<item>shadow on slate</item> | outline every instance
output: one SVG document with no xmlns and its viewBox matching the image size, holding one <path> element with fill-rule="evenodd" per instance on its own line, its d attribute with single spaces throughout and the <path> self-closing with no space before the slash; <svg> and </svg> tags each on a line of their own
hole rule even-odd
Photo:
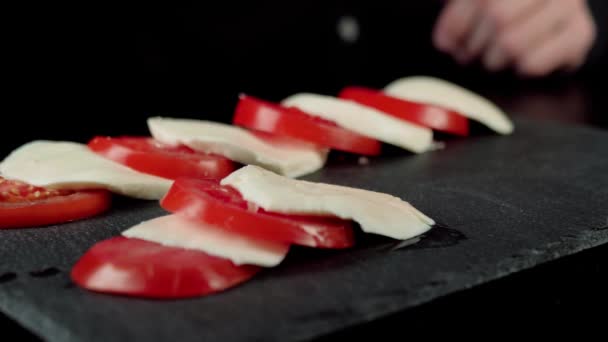
<svg viewBox="0 0 608 342">
<path fill-rule="evenodd" d="M 193 341 L 210 340 L 233 341 L 283 341 L 311 339 L 400 312 L 407 312 L 439 298 L 608 242 L 608 179 L 608 133 L 595 129 L 518 119 L 513 136 L 480 135 L 461 140 L 451 139 L 445 149 L 421 155 L 392 151 L 389 155 L 370 159 L 368 165 L 360 165 L 353 159 L 335 154 L 327 167 L 304 178 L 386 192 L 404 198 L 442 225 L 416 243 L 403 246 L 383 237 L 358 234 L 359 246 L 352 250 L 335 251 L 294 248 L 283 264 L 263 272 L 251 281 L 224 293 L 204 298 L 170 301 L 146 300 L 92 293 L 71 285 L 69 278 L 69 268 L 94 243 L 114 235 L 134 224 L 165 213 L 156 203 L 121 199 L 111 212 L 92 219 L 49 228 L 0 231 L 0 275 L 11 279 L 0 283 L 0 310 L 42 338 L 52 341 L 127 341 L 135 339 L 153 341 Z"/>
</svg>

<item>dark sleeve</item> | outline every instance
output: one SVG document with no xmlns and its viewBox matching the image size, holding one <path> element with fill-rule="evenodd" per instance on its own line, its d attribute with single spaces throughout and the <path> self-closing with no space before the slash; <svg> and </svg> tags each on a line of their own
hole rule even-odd
<svg viewBox="0 0 608 342">
<path fill-rule="evenodd" d="M 593 47 L 588 56 L 587 62 L 584 67 L 585 70 L 595 70 L 601 67 L 605 67 L 608 50 L 608 1 L 604 0 L 588 0 L 589 5 L 595 22 L 597 33 L 596 39 Z"/>
</svg>

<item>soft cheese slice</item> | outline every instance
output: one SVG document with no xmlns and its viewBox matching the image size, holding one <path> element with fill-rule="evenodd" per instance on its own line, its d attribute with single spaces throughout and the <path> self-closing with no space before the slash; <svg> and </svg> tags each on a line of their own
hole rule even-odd
<svg viewBox="0 0 608 342">
<path fill-rule="evenodd" d="M 509 134 L 513 132 L 514 128 L 513 124 L 506 114 L 498 107 L 487 99 L 463 87 L 441 79 L 425 76 L 412 76 L 399 79 L 392 82 L 384 88 L 384 92 L 389 95 L 408 100 L 433 104 L 456 110 L 471 119 L 479 122 L 485 125 L 491 129 L 501 134 Z"/>
<path fill-rule="evenodd" d="M 432 130 L 393 117 L 376 109 L 362 105 L 350 100 L 342 99 L 331 96 L 308 93 L 299 93 L 288 97 L 281 101 L 282 105 L 296 107 L 309 114 L 323 118 L 360 134 L 406 149 L 415 153 L 427 152 L 433 145 L 433 135 Z"/>
<path fill-rule="evenodd" d="M 148 127 L 153 137 L 162 142 L 173 145 L 183 144 L 193 149 L 205 152 L 218 154 L 243 164 L 251 164 L 260 166 L 285 176 L 295 178 L 318 170 L 323 167 L 326 161 L 328 150 L 309 143 L 279 137 L 273 138 L 262 138 L 243 128 L 216 122 L 200 120 L 153 117 L 148 119 Z"/>
<path fill-rule="evenodd" d="M 289 245 L 282 243 L 249 238 L 209 224 L 193 220 L 177 215 L 166 215 L 143 222 L 122 232 L 122 235 L 131 238 L 137 238 L 157 243 L 162 245 L 202 251 L 210 255 L 230 260 L 237 265 L 246 264 L 270 267 L 279 265 L 288 253 Z"/>
<path fill-rule="evenodd" d="M 387 194 L 342 186 L 291 179 L 274 174 L 255 166 L 247 166 L 234 172 L 222 180 L 221 183 L 232 187 L 239 191 L 246 200 L 252 202 L 268 211 L 291 214 L 322 215 L 330 215 L 356 221 L 364 231 L 403 240 L 417 236 L 429 230 L 435 222 L 408 203 L 396 197 Z"/>
<path fill-rule="evenodd" d="M 4 159 L 0 165 L 0 174 L 5 177 L 22 181 L 34 185 L 57 189 L 106 189 L 122 195 L 143 199 L 156 200 L 162 198 L 172 184 L 170 180 L 139 172 L 100 156 L 89 150 L 87 146 L 79 143 L 72 142 L 37 140 L 23 145 L 15 150 Z"/>
</svg>

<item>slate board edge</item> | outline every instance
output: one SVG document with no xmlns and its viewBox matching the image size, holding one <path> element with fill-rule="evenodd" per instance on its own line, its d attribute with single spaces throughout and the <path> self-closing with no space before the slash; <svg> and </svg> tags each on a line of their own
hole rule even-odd
<svg viewBox="0 0 608 342">
<path fill-rule="evenodd" d="M 512 260 L 507 265 L 501 264 L 497 265 L 497 271 L 494 276 L 477 277 L 466 274 L 461 274 L 462 278 L 466 279 L 469 286 L 455 290 L 448 286 L 439 291 L 434 292 L 434 295 L 429 293 L 424 296 L 419 296 L 417 300 L 413 301 L 405 310 L 402 305 L 396 304 L 380 313 L 379 310 L 361 319 L 352 319 L 348 322 L 339 326 L 335 323 L 330 325 L 332 328 L 325 329 L 325 331 L 319 331 L 315 334 L 303 335 L 295 340 L 302 341 L 306 341 L 323 337 L 330 334 L 342 331 L 355 326 L 371 322 L 380 319 L 430 303 L 440 299 L 446 297 L 460 293 L 490 282 L 498 281 L 513 274 L 523 271 L 529 270 L 537 266 L 558 260 L 581 252 L 590 249 L 604 245 L 608 245 L 608 230 L 597 230 L 595 236 L 589 238 L 575 239 L 571 241 L 560 244 L 558 249 L 552 246 L 544 246 L 544 248 L 537 248 L 538 251 L 551 250 L 561 256 L 555 258 L 551 257 L 551 253 L 542 253 L 534 254 L 535 258 L 525 254 L 518 254 L 518 258 Z M 518 267 L 507 267 L 511 265 L 518 263 Z M 470 274 L 475 274 L 477 270 L 471 270 Z M 486 266 L 480 265 L 479 268 L 483 269 Z M 568 248 L 568 246 L 578 246 L 576 247 Z M 580 240 L 588 241 L 586 243 L 580 241 Z"/>
<path fill-rule="evenodd" d="M 508 265 L 502 264 L 498 265 L 495 275 L 481 277 L 472 275 L 477 274 L 476 269 L 467 274 L 461 273 L 460 280 L 470 284 L 464 288 L 456 289 L 448 285 L 432 293 L 426 287 L 420 290 L 428 292 L 418 297 L 418 300 L 414 301 L 405 309 L 399 303 L 395 303 L 381 311 L 379 310 L 366 316 L 347 318 L 342 324 L 328 323 L 326 327 L 318 329 L 315 333 L 309 334 L 299 333 L 299 336 L 294 336 L 294 341 L 305 341 L 315 339 L 359 325 L 367 323 L 423 305 L 445 297 L 469 290 L 486 283 L 499 280 L 517 272 L 527 270 L 539 265 L 573 255 L 588 249 L 608 244 L 608 230 L 594 231 L 593 236 L 566 240 L 558 246 L 545 246 L 536 250 L 550 250 L 561 255 L 557 258 L 552 258 L 550 253 L 540 253 L 532 255 L 523 253 L 517 254 L 519 257 L 510 261 Z M 44 341 L 84 341 L 76 336 L 67 328 L 62 326 L 61 322 L 47 315 L 43 315 L 28 303 L 24 302 L 19 310 L 6 310 L 4 303 L 1 307 L 4 314 Z M 46 339 L 45 336 L 59 337 L 57 339 Z M 36 316 L 35 320 L 27 320 L 28 317 Z M 479 266 L 480 270 L 485 268 L 484 264 Z M 35 321 L 39 324 L 30 324 Z"/>
</svg>

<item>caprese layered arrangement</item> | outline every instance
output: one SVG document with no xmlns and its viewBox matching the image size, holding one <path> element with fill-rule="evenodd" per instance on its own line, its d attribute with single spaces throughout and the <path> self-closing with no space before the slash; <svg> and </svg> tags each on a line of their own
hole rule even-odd
<svg viewBox="0 0 608 342">
<path fill-rule="evenodd" d="M 71 273 L 72 280 L 81 287 L 92 291 L 149 298 L 181 298 L 207 295 L 231 288 L 251 278 L 264 269 L 277 266 L 285 259 L 292 245 L 329 249 L 343 249 L 355 246 L 354 226 L 358 225 L 363 232 L 381 235 L 400 240 L 406 240 L 423 234 L 434 225 L 434 221 L 407 202 L 387 194 L 329 184 L 308 182 L 283 176 L 257 166 L 250 165 L 240 168 L 218 182 L 198 179 L 177 179 L 160 203 L 170 214 L 143 222 L 127 229 L 118 236 L 98 243 L 91 247 L 74 266 Z"/>
<path fill-rule="evenodd" d="M 276 104 L 244 93 L 239 97 L 231 124 L 183 118 L 151 117 L 146 121 L 150 136 L 93 137 L 88 143 L 39 140 L 26 143 L 9 154 L 0 164 L 0 228 L 40 227 L 93 217 L 110 209 L 113 194 L 157 202 L 170 214 L 129 227 L 118 236 L 93 245 L 74 266 L 71 277 L 75 283 L 89 290 L 124 295 L 159 298 L 180 298 L 205 295 L 222 291 L 248 280 L 263 269 L 280 265 L 293 244 L 310 248 L 344 249 L 355 246 L 354 229 L 403 241 L 416 237 L 432 228 L 434 221 L 404 200 L 388 194 L 329 184 L 310 182 L 296 179 L 325 167 L 330 150 L 365 156 L 381 156 L 383 144 L 389 144 L 417 154 L 433 151 L 435 131 L 462 137 L 469 135 L 469 124 L 472 119 L 500 134 L 511 134 L 514 125 L 499 108 L 484 98 L 452 83 L 429 77 L 406 77 L 393 82 L 381 90 L 354 86 L 344 88 L 337 96 L 308 93 L 293 94 Z"/>
</svg>

